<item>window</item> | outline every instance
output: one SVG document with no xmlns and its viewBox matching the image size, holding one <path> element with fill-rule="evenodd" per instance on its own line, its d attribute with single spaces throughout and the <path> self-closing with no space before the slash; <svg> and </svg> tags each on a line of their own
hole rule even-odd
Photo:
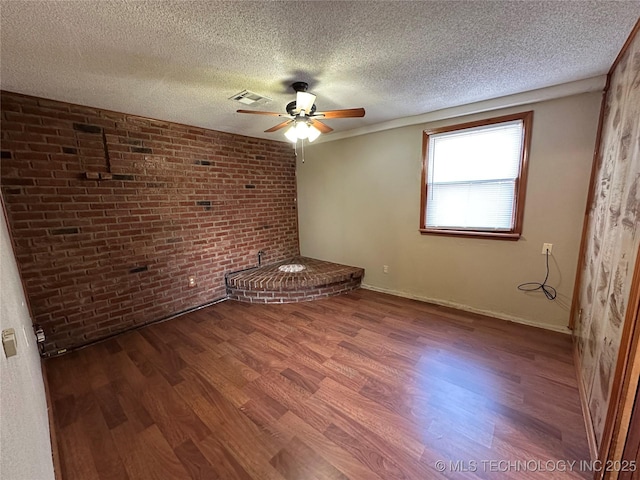
<svg viewBox="0 0 640 480">
<path fill-rule="evenodd" d="M 425 131 L 423 139 L 423 164 L 420 231 L 426 234 L 436 234 L 489 237 L 517 240 L 522 231 L 528 153 L 533 111 Z"/>
</svg>

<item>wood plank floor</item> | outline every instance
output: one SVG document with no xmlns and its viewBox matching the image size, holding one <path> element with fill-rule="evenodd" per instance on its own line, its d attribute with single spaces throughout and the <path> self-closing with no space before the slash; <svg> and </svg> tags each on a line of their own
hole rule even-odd
<svg viewBox="0 0 640 480">
<path fill-rule="evenodd" d="M 585 473 L 510 471 L 516 468 L 498 460 L 521 461 L 587 460 L 589 456 L 568 336 L 360 289 L 346 295 L 308 303 L 281 305 L 255 305 L 229 301 L 47 361 L 47 369 L 60 449 L 63 479 L 227 479 L 292 480 L 329 479 L 373 480 L 462 478 L 467 479 L 589 478 Z M 438 471 L 436 461 L 445 461 L 445 472 Z"/>
</svg>

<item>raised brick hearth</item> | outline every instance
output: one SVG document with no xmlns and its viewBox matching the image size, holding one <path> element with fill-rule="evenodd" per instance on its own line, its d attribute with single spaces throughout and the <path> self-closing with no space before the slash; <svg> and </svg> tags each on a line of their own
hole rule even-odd
<svg viewBox="0 0 640 480">
<path fill-rule="evenodd" d="M 289 260 L 230 275 L 227 280 L 229 298 L 239 301 L 255 303 L 291 303 L 314 300 L 347 292 L 360 287 L 361 282 L 364 275 L 364 269 L 303 257 L 295 257 Z M 298 263 L 306 268 L 301 272 L 289 273 L 280 271 L 279 266 Z"/>
</svg>

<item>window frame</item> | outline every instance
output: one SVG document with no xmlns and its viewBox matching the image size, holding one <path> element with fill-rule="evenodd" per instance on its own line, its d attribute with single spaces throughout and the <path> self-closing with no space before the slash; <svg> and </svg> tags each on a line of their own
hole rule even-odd
<svg viewBox="0 0 640 480">
<path fill-rule="evenodd" d="M 479 238 L 488 238 L 508 240 L 518 240 L 522 234 L 528 169 L 528 164 L 533 116 L 533 111 L 527 111 L 518 113 L 431 129 L 423 130 L 421 194 L 420 219 L 419 230 L 421 234 L 438 235 Z M 497 231 L 477 229 L 445 228 L 432 228 L 426 226 L 427 221 L 426 217 L 428 193 L 428 171 L 430 135 L 452 132 L 513 121 L 520 119 L 523 123 L 523 136 L 522 149 L 520 157 L 519 172 L 515 182 L 515 200 L 513 216 L 513 227 L 507 231 Z"/>
</svg>

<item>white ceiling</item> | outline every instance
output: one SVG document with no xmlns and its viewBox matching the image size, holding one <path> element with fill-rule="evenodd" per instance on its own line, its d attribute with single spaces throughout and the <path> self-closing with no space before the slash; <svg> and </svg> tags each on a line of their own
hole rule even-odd
<svg viewBox="0 0 640 480">
<path fill-rule="evenodd" d="M 236 114 L 235 109 L 247 107 L 227 99 L 244 88 L 269 97 L 274 101 L 254 109 L 280 111 L 296 97 L 288 85 L 297 80 L 308 81 L 319 110 L 365 107 L 366 118 L 326 120 L 337 132 L 404 117 L 597 76 L 606 73 L 640 15 L 640 1 L 298 1 L 260 2 L 220 1 L 41 1 L 1 0 L 1 28 L 0 83 L 1 89 L 246 135 L 283 140 L 282 131 L 266 135 L 262 131 L 279 122 L 277 118 Z"/>
</svg>

